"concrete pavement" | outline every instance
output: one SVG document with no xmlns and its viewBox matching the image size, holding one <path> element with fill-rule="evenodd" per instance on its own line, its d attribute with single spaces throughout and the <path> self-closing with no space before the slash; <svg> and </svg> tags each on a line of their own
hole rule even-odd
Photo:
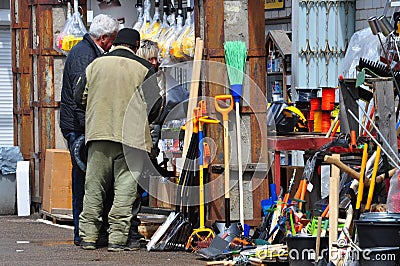
<svg viewBox="0 0 400 266">
<path fill-rule="evenodd" d="M 0 266 L 17 265 L 106 265 L 194 265 L 206 265 L 205 261 L 200 260 L 199 257 L 193 254 L 184 252 L 149 252 L 144 249 L 139 251 L 108 252 L 106 248 L 102 248 L 92 251 L 83 250 L 73 244 L 72 238 L 73 234 L 72 226 L 59 225 L 55 225 L 50 222 L 40 219 L 40 214 L 35 214 L 28 217 L 8 216 L 0 216 Z"/>
</svg>

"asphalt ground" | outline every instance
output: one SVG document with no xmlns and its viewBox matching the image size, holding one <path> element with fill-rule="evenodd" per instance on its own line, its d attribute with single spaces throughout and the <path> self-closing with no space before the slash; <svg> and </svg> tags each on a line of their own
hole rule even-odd
<svg viewBox="0 0 400 266">
<path fill-rule="evenodd" d="M 162 252 L 149 252 L 144 248 L 138 251 L 108 252 L 106 248 L 100 248 L 96 250 L 83 250 L 73 244 L 73 227 L 69 225 L 64 225 L 54 224 L 49 221 L 41 219 L 40 214 L 34 214 L 28 217 L 8 216 L 0 216 L 0 266 L 13 265 L 85 265 L 192 265 L 206 265 L 205 261 L 200 259 L 197 255 L 181 251 L 179 252 L 166 251 Z"/>
</svg>

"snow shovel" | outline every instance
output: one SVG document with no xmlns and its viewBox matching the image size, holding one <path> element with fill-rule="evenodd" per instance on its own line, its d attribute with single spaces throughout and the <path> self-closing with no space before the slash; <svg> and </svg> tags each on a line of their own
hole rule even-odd
<svg viewBox="0 0 400 266">
<path fill-rule="evenodd" d="M 224 136 L 224 177 L 225 183 L 224 187 L 225 201 L 225 226 L 227 230 L 230 226 L 230 171 L 229 142 L 229 133 L 228 128 L 229 112 L 233 110 L 233 105 L 234 103 L 232 95 L 216 95 L 215 98 L 215 107 L 217 111 L 221 114 L 223 118 Z M 219 102 L 225 102 L 226 106 L 221 106 Z M 226 104 L 227 101 L 229 101 L 229 105 Z"/>
</svg>

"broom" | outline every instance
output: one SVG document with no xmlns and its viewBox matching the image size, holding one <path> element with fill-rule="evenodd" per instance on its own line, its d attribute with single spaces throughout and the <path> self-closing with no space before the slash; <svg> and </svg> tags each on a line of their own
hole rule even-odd
<svg viewBox="0 0 400 266">
<path fill-rule="evenodd" d="M 241 41 L 229 41 L 224 44 L 224 48 L 225 60 L 227 67 L 228 77 L 230 82 L 231 92 L 234 99 L 236 112 L 236 132 L 237 136 L 238 170 L 239 194 L 239 212 L 240 224 L 244 227 L 244 215 L 243 192 L 243 184 L 242 161 L 241 141 L 240 120 L 240 99 L 242 96 L 242 87 L 245 64 L 247 56 L 247 49 L 245 43 Z"/>
</svg>

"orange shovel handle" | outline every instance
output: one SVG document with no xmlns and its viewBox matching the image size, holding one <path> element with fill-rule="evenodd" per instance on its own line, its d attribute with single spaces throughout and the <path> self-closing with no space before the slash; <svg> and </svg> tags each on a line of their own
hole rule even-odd
<svg viewBox="0 0 400 266">
<path fill-rule="evenodd" d="M 223 118 L 223 121 L 228 121 L 228 118 L 229 112 L 233 110 L 234 103 L 232 95 L 218 95 L 216 96 L 215 97 L 215 107 L 218 112 L 222 114 Z M 227 100 L 229 100 L 229 105 L 226 107 L 222 107 L 219 103 L 219 101 L 224 101 L 226 104 Z"/>
</svg>

